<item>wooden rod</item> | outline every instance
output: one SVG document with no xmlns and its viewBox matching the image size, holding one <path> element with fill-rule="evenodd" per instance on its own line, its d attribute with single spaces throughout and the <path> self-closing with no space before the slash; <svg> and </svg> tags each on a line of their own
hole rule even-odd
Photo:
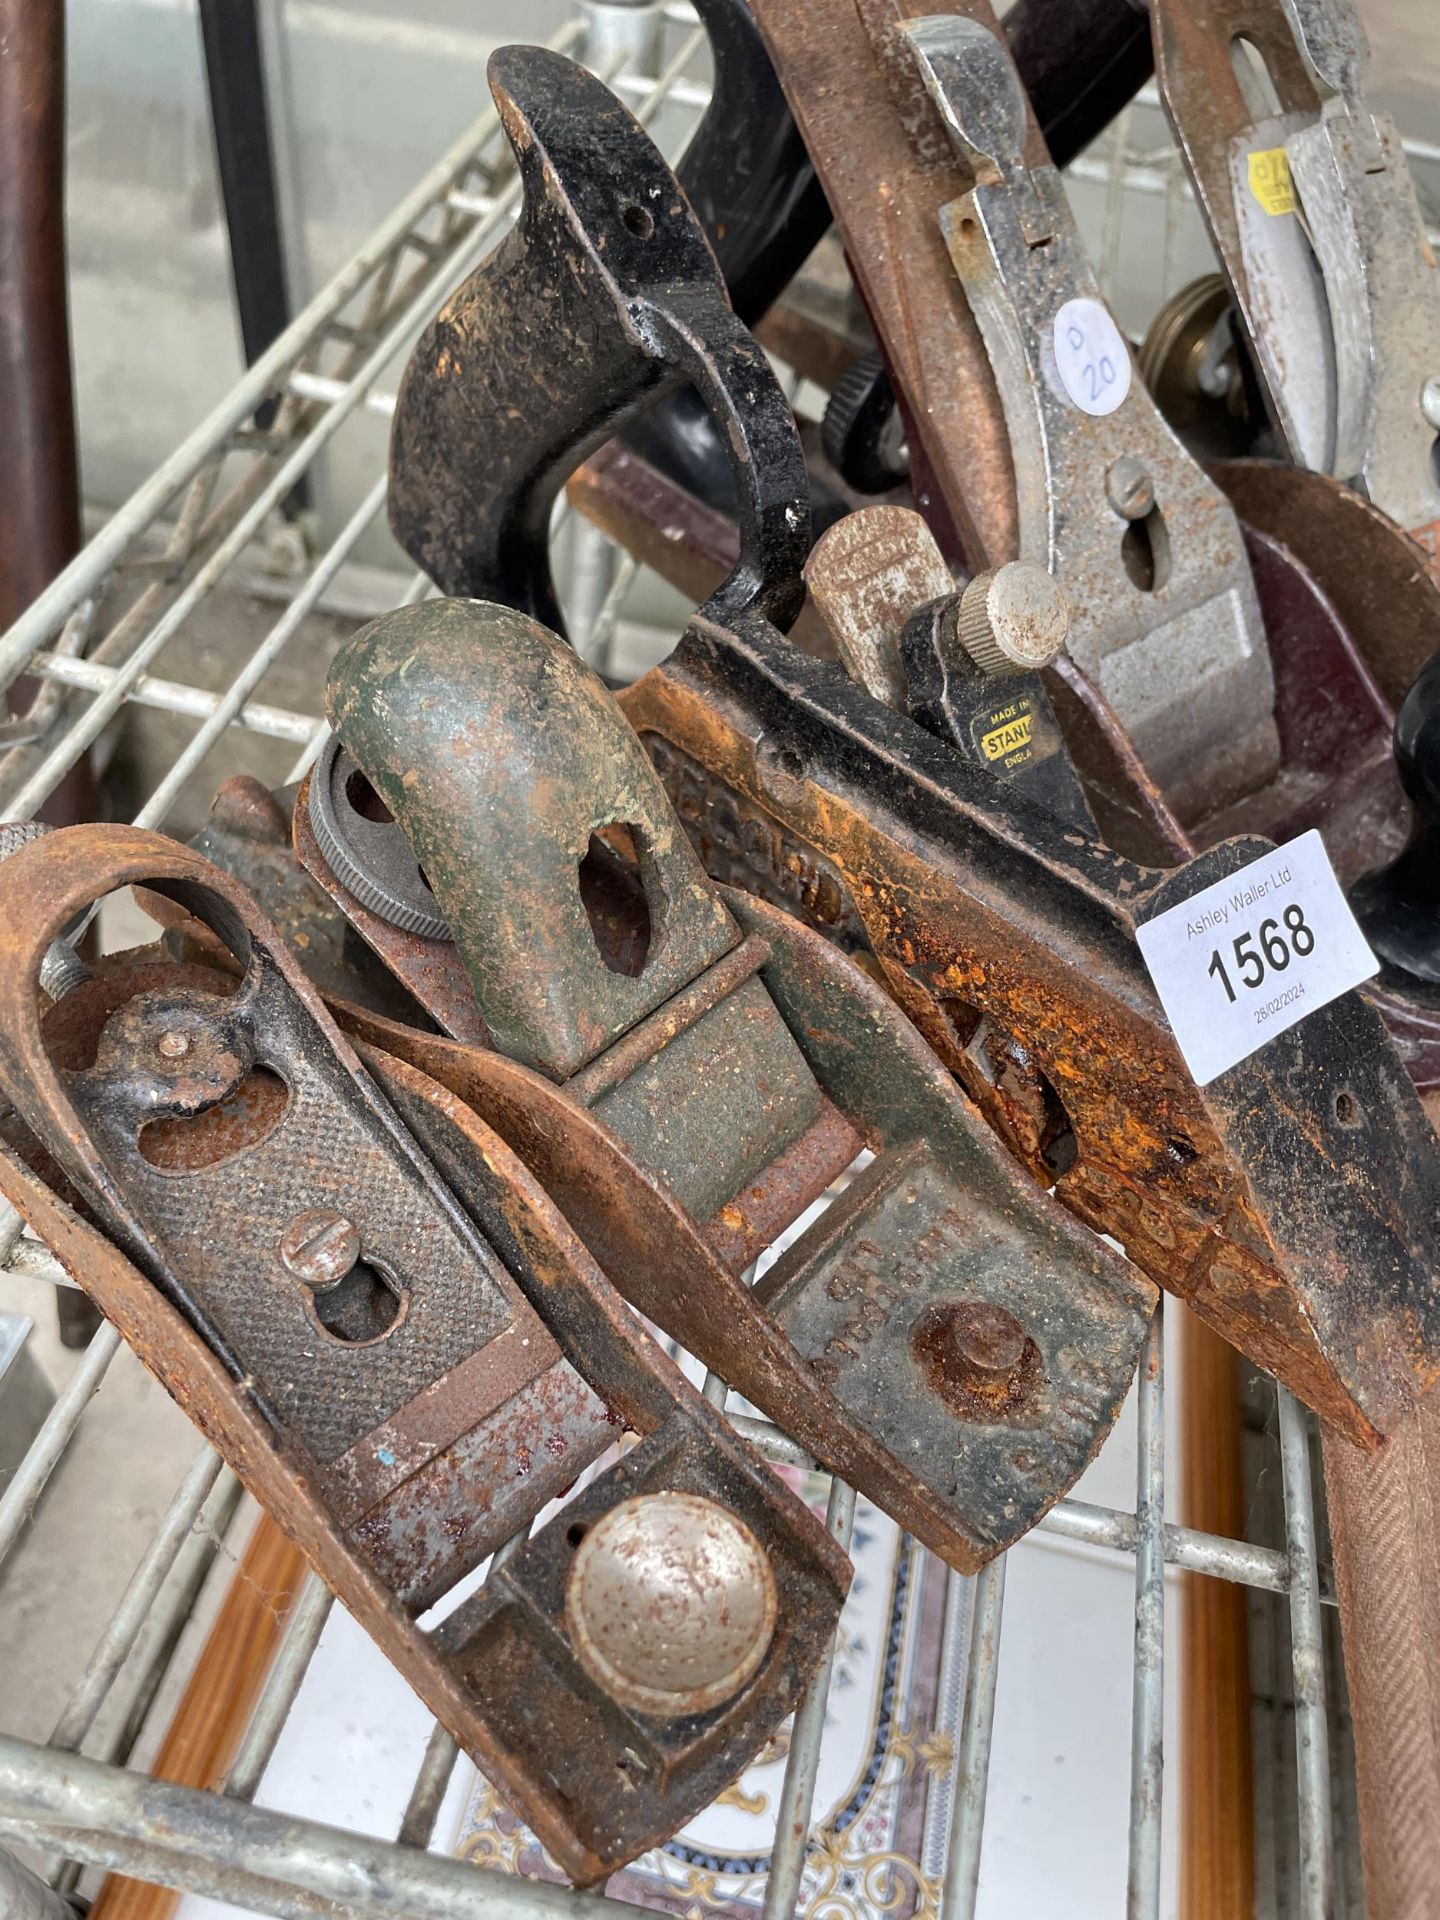
<svg viewBox="0 0 1440 1920">
<path fill-rule="evenodd" d="M 1247 1588 L 1191 1572 L 1182 1583 L 1181 1681 L 1180 1920 L 1252 1920 L 1254 1883 L 1254 1846 Z M 1239 1360 L 1233 1348 L 1190 1312 L 1180 1310 L 1181 1425 L 1180 1519 L 1183 1524 L 1230 1538 L 1243 1538 L 1245 1518 Z"/>
</svg>

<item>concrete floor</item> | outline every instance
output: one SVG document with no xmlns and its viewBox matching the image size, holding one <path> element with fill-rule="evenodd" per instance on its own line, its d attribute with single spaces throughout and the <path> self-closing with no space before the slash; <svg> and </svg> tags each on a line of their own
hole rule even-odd
<svg viewBox="0 0 1440 1920">
<path fill-rule="evenodd" d="M 127 1349 L 117 1354 L 0 1585 L 0 1729 L 27 1739 L 46 1740 L 147 1544 L 202 1443 L 195 1429 Z M 8 1276 L 4 1284 L 5 1306 L 32 1317 L 31 1351 L 56 1391 L 68 1380 L 81 1356 L 62 1347 L 57 1336 L 54 1290 L 47 1281 Z M 96 1730 L 101 1741 L 114 1721 L 107 1717 Z"/>
</svg>

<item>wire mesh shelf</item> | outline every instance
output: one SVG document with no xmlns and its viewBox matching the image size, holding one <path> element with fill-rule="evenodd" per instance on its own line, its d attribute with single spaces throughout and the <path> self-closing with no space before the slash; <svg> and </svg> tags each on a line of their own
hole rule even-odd
<svg viewBox="0 0 1440 1920">
<path fill-rule="evenodd" d="M 326 738 L 319 714 L 260 699 L 264 683 L 385 511 L 384 472 L 295 582 L 269 629 L 218 690 L 166 673 L 165 652 L 207 596 L 242 577 L 298 483 L 358 420 L 392 411 L 392 382 L 419 328 L 507 229 L 521 191 L 494 111 L 483 113 L 215 409 L 0 640 L 0 685 L 31 677 L 30 708 L 0 727 L 0 820 L 27 820 L 128 704 L 166 712 L 191 731 L 133 819 L 160 828 L 219 742 L 245 736 L 282 742 L 299 779 Z M 112 1869 L 276 1914 L 569 1915 L 613 1909 L 614 1901 L 426 1852 L 458 1757 L 449 1735 L 435 1727 L 395 1836 L 356 1837 L 252 1803 L 327 1622 L 331 1597 L 309 1576 L 220 1793 L 204 1794 L 154 1781 L 130 1767 L 146 1714 L 219 1539 L 241 1499 L 236 1478 L 208 1447 L 198 1450 L 44 1745 L 0 1733 L 0 1837 L 45 1856 L 49 1885 L 0 1851 L 0 1910 L 57 1914 L 86 1866 Z M 1165 1567 L 1286 1598 L 1295 1718 L 1299 1915 L 1330 1915 L 1335 1877 L 1327 1688 L 1337 1636 L 1317 1539 L 1308 1416 L 1283 1389 L 1275 1394 L 1285 1511 L 1283 1550 L 1166 1523 L 1161 1314 L 1155 1314 L 1140 1364 L 1134 1509 L 1062 1499 L 1041 1524 L 1043 1532 L 1134 1562 L 1134 1635 L 1127 1912 L 1160 1913 Z M 950 1575 L 949 1605 L 971 1608 L 940 1869 L 916 1908 L 958 1920 L 976 1910 L 1006 1585 L 1003 1557 L 971 1583 Z M 685 6 L 664 8 L 664 49 L 646 73 L 615 19 L 657 10 L 591 6 L 548 43 L 588 58 L 647 124 L 667 109 L 685 133 L 706 104 L 702 32 Z M 762 1903 L 768 1920 L 794 1912 L 802 1898 L 831 1670 L 826 1665 L 794 1717 Z M 0 1562 L 22 1546 L 28 1523 L 119 1349 L 108 1324 L 96 1333 L 0 1499 Z M 1074 173 L 1107 193 L 1102 268 L 1113 281 L 1127 192 L 1185 197 L 1177 160 L 1164 149 L 1135 150 L 1128 113 L 1103 151 L 1082 157 Z M 601 565 L 584 628 L 593 652 L 612 631 L 640 570 L 612 554 Z M 0 1261 L 10 1273 L 69 1282 L 9 1207 L 0 1218 Z M 808 1465 L 795 1443 L 766 1423 L 734 1412 L 734 1426 L 776 1463 Z M 848 1545 L 857 1509 L 852 1490 L 831 1485 L 827 1524 Z M 400 586 L 402 603 L 429 591 L 421 575 Z M 724 1409 L 726 1386 L 711 1378 L 705 1391 Z"/>
</svg>

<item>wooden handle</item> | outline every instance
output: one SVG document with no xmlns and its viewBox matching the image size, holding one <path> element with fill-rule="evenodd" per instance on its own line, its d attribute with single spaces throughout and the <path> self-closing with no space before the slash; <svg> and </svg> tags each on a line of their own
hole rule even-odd
<svg viewBox="0 0 1440 1920">
<path fill-rule="evenodd" d="M 1374 1453 L 1365 1453 L 1323 1429 L 1325 1473 L 1355 1745 L 1362 1855 L 1368 1920 L 1425 1920 L 1434 1914 L 1440 1880 L 1440 1389 L 1434 1389 Z"/>
<path fill-rule="evenodd" d="M 1183 1920 L 1249 1920 L 1253 1910 L 1254 1856 L 1247 1590 L 1240 1585 L 1193 1573 L 1185 1575 L 1182 1588 L 1180 1913 Z M 1234 1349 L 1195 1316 L 1182 1310 L 1180 1360 L 1181 1386 L 1181 1518 L 1185 1525 L 1237 1539 L 1243 1537 L 1244 1511 L 1238 1357 Z"/>
</svg>

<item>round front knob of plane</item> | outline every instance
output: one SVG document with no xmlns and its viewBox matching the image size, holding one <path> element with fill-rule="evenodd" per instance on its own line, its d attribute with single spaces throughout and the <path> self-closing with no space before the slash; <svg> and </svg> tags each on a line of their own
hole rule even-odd
<svg viewBox="0 0 1440 1920">
<path fill-rule="evenodd" d="M 567 1581 L 566 1624 L 582 1664 L 618 1702 L 646 1714 L 670 1718 L 707 1711 L 733 1696 L 759 1668 L 773 1634 L 778 1605 L 774 1575 L 763 1547 L 744 1523 L 714 1501 L 685 1492 L 636 1495 L 615 1507 L 582 1533 Z"/>
<path fill-rule="evenodd" d="M 1400 708 L 1395 727 L 1395 750 L 1398 773 L 1415 812 L 1408 844 L 1389 865 L 1363 877 L 1351 891 L 1351 903 L 1366 937 L 1385 967 L 1381 983 L 1423 989 L 1431 1002 L 1440 985 L 1440 657 L 1438 653 L 1423 669 Z"/>
</svg>

